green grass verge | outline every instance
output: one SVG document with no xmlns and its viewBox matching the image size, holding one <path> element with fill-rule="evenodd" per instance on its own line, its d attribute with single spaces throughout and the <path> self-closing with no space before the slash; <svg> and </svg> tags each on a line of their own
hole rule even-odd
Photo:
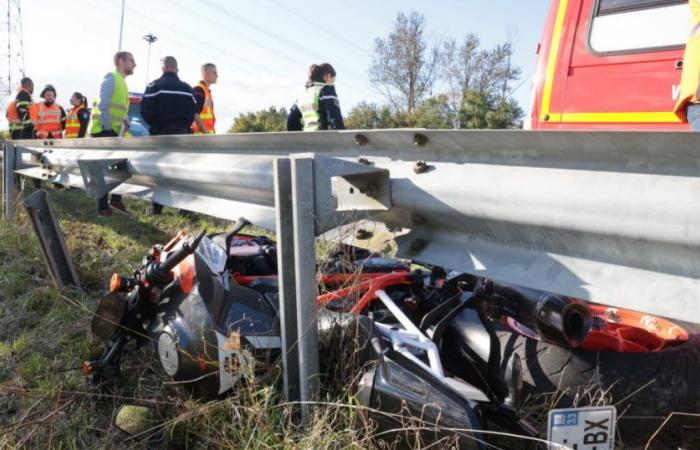
<svg viewBox="0 0 700 450">
<path fill-rule="evenodd" d="M 357 430 L 351 398 L 341 392 L 327 395 L 328 406 L 319 407 L 316 417 L 308 427 L 296 428 L 290 419 L 290 407 L 278 402 L 279 382 L 249 383 L 229 397 L 215 402 L 200 403 L 190 400 L 178 387 L 162 383 L 168 380 L 148 347 L 127 356 L 124 361 L 124 377 L 113 397 L 96 398 L 87 388 L 79 368 L 82 361 L 99 354 L 102 345 L 89 333 L 91 315 L 113 272 L 130 273 L 153 243 L 165 243 L 180 229 L 218 231 L 230 229 L 230 223 L 201 216 L 184 217 L 167 207 L 163 216 L 149 216 L 149 204 L 136 200 L 125 201 L 135 216 L 102 218 L 96 215 L 95 204 L 81 191 L 60 191 L 49 189 L 50 197 L 85 292 L 56 289 L 51 282 L 30 223 L 19 207 L 15 220 L 8 222 L 0 219 L 0 448 L 306 448 L 367 448 L 367 444 Z M 154 428 L 138 437 L 129 437 L 114 426 L 116 411 L 122 404 L 139 404 L 151 407 L 150 422 Z"/>
</svg>

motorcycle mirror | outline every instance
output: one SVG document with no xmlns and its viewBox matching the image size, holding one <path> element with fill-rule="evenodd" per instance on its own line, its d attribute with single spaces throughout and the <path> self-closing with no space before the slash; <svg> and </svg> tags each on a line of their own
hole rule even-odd
<svg viewBox="0 0 700 450">
<path fill-rule="evenodd" d="M 504 375 L 503 377 L 508 391 L 508 395 L 504 400 L 504 404 L 516 410 L 520 407 L 522 397 L 523 383 L 522 363 L 519 355 L 512 353 L 504 370 Z"/>
<path fill-rule="evenodd" d="M 225 237 L 225 241 L 227 258 L 230 253 L 231 244 L 234 236 L 239 233 L 242 229 L 251 224 L 248 220 L 240 216 L 236 221 L 233 229 Z"/>
<path fill-rule="evenodd" d="M 94 314 L 91 324 L 92 333 L 103 341 L 108 341 L 116 330 L 120 323 L 125 313 L 126 303 L 122 297 L 115 293 L 110 292 L 102 297 Z"/>
</svg>

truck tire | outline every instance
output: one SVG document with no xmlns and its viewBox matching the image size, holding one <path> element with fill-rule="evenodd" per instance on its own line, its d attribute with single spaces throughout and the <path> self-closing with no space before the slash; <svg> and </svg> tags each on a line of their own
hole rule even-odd
<svg viewBox="0 0 700 450">
<path fill-rule="evenodd" d="M 618 436 L 623 444 L 632 446 L 644 444 L 672 412 L 700 413 L 700 326 L 683 323 L 689 337 L 688 341 L 653 352 L 631 353 L 571 349 L 532 339 L 501 327 L 497 332 L 501 345 L 502 357 L 505 362 L 514 352 L 520 356 L 523 368 L 524 386 L 523 396 L 525 409 L 538 410 L 537 405 L 542 405 L 541 415 L 537 418 L 546 426 L 546 411 L 553 408 L 561 408 L 612 404 L 616 405 L 618 413 Z M 694 421 L 700 427 L 700 418 Z"/>
</svg>

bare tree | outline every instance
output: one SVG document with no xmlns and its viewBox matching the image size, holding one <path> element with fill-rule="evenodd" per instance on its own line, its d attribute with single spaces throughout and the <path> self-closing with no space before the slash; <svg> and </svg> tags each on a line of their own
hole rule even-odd
<svg viewBox="0 0 700 450">
<path fill-rule="evenodd" d="M 435 80 L 435 70 L 438 60 L 439 53 L 437 47 L 430 48 L 429 40 L 425 35 L 425 17 L 417 12 L 413 12 L 408 16 L 403 13 L 398 13 L 394 26 L 394 30 L 385 38 L 376 38 L 375 43 L 374 54 L 368 71 L 371 82 L 375 84 L 386 99 L 396 110 L 410 112 L 430 93 Z"/>
<path fill-rule="evenodd" d="M 480 41 L 477 35 L 469 33 L 463 42 L 459 47 L 455 39 L 453 38 L 446 40 L 443 45 L 443 50 L 440 57 L 440 62 L 442 66 L 442 77 L 447 85 L 447 95 L 450 108 L 454 118 L 453 127 L 460 128 L 459 113 L 463 99 L 466 93 L 473 89 L 474 83 L 479 71 L 479 65 L 481 58 L 479 50 Z"/>
</svg>

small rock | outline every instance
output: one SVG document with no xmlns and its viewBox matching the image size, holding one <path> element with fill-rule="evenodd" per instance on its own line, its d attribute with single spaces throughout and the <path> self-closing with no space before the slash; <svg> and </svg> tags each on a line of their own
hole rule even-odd
<svg viewBox="0 0 700 450">
<path fill-rule="evenodd" d="M 115 422 L 116 427 L 130 435 L 135 435 L 143 432 L 153 427 L 152 410 L 147 407 L 132 405 L 123 405 L 119 410 L 116 417 Z"/>
</svg>

